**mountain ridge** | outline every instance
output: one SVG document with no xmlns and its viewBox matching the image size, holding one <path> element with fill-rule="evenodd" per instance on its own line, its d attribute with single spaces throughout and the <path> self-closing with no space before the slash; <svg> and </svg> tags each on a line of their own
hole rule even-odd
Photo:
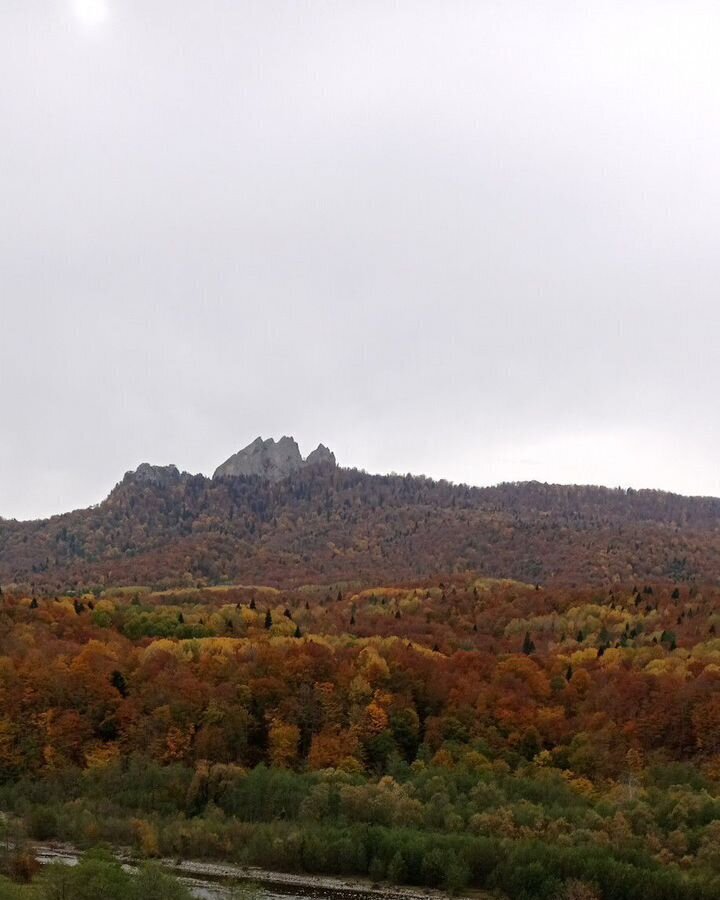
<svg viewBox="0 0 720 900">
<path fill-rule="evenodd" d="M 279 585 L 343 581 L 402 580 L 468 571 L 528 581 L 602 584 L 647 578 L 713 582 L 720 581 L 720 498 L 690 498 L 659 491 L 517 482 L 488 487 L 472 487 L 410 475 L 375 475 L 338 466 L 333 458 L 297 468 L 281 479 L 250 475 L 208 477 L 180 471 L 176 466 L 141 465 L 123 478 L 100 504 L 47 519 L 24 522 L 0 520 L 0 584 L 28 584 L 46 592 L 121 583 L 163 585 L 211 583 L 240 579 Z"/>
</svg>

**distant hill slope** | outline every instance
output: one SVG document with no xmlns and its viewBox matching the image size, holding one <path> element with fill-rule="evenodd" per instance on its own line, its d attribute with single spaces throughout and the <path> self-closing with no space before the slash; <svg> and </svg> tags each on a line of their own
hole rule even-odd
<svg viewBox="0 0 720 900">
<path fill-rule="evenodd" d="M 529 582 L 602 583 L 648 579 L 716 581 L 720 579 L 720 499 L 688 498 L 661 492 L 519 483 L 476 489 L 417 477 L 371 475 L 320 461 L 276 481 L 250 476 L 208 478 L 179 472 L 175 467 L 142 466 L 125 477 L 99 506 L 33 522 L 0 521 L 0 584 L 29 583 L 46 592 L 111 583 L 167 585 L 214 582 L 223 579 L 289 586 L 310 582 L 387 582 L 469 570 L 490 576 L 515 578 Z"/>
</svg>

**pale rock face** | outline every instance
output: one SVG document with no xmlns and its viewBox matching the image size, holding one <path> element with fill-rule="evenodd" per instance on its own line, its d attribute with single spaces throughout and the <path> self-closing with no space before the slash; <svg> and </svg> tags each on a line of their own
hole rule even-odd
<svg viewBox="0 0 720 900">
<path fill-rule="evenodd" d="M 129 478 L 135 482 L 163 486 L 176 481 L 181 477 L 179 471 L 175 465 L 160 466 L 147 463 L 142 463 L 135 471 L 126 474 L 126 479 Z"/>
<path fill-rule="evenodd" d="M 213 477 L 259 476 L 274 482 L 287 477 L 292 473 L 308 466 L 324 463 L 336 464 L 334 454 L 322 444 L 303 461 L 298 445 L 292 437 L 284 436 L 277 442 L 272 438 L 264 440 L 260 437 L 231 457 L 216 469 Z"/>
<path fill-rule="evenodd" d="M 260 437 L 232 456 L 216 470 L 214 477 L 223 476 L 260 476 L 273 481 L 282 479 L 302 466 L 302 459 L 298 445 L 292 438 L 283 437 L 277 443 L 271 438 L 265 441 Z"/>
<path fill-rule="evenodd" d="M 305 461 L 305 465 L 309 466 L 324 463 L 331 463 L 332 465 L 336 465 L 336 459 L 334 453 L 321 443 L 315 450 L 310 453 Z"/>
</svg>

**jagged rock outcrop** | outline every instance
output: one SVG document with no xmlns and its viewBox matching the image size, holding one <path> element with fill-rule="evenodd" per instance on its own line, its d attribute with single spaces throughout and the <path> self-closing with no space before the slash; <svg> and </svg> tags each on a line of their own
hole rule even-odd
<svg viewBox="0 0 720 900">
<path fill-rule="evenodd" d="M 267 480 L 275 482 L 287 477 L 292 473 L 308 466 L 324 463 L 336 464 L 335 456 L 328 448 L 321 444 L 304 461 L 296 441 L 291 437 L 283 436 L 280 440 L 257 438 L 250 444 L 232 456 L 216 469 L 212 478 L 246 476 L 259 476 Z"/>
<path fill-rule="evenodd" d="M 336 465 L 336 459 L 334 453 L 321 443 L 315 450 L 310 453 L 305 461 L 305 465 L 308 466 L 326 463 Z"/>
<path fill-rule="evenodd" d="M 142 483 L 162 486 L 166 486 L 179 480 L 181 476 L 178 468 L 174 465 L 159 466 L 146 463 L 142 463 L 135 471 L 126 473 L 125 480 L 137 483 Z"/>
</svg>

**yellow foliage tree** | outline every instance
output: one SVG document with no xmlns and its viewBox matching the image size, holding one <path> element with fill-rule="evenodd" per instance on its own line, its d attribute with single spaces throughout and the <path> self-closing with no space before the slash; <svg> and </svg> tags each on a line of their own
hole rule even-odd
<svg viewBox="0 0 720 900">
<path fill-rule="evenodd" d="M 300 739 L 300 729 L 295 725 L 275 718 L 270 726 L 269 735 L 269 742 L 271 765 L 282 768 L 290 768 L 297 762 Z"/>
</svg>

